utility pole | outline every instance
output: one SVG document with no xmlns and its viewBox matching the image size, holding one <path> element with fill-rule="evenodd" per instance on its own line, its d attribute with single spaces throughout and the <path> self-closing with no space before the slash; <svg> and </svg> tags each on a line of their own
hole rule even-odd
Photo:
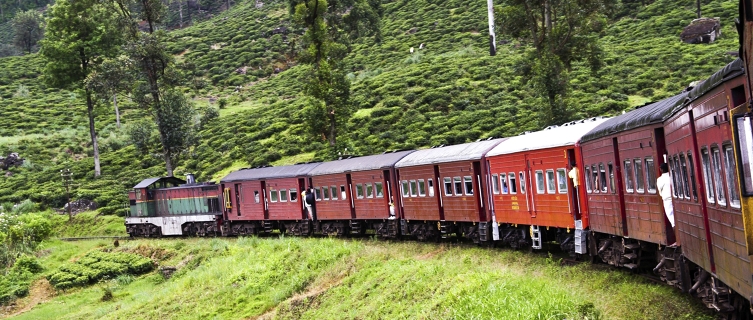
<svg viewBox="0 0 753 320">
<path fill-rule="evenodd" d="M 73 220 L 72 219 L 72 216 L 70 196 L 70 188 L 72 187 L 73 183 L 73 176 L 72 178 L 73 173 L 68 169 L 63 169 L 62 171 L 61 169 L 61 174 L 62 182 L 66 189 L 66 194 L 67 204 L 66 202 L 67 212 L 69 217 L 69 221 Z"/>
<path fill-rule="evenodd" d="M 496 53 L 496 37 L 495 33 L 494 14 L 493 0 L 487 0 L 488 12 L 489 33 L 490 45 L 490 55 L 495 57 Z"/>
</svg>

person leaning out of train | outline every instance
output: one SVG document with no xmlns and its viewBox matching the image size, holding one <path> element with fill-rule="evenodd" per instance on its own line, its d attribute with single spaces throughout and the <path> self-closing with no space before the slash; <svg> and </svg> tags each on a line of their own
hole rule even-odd
<svg viewBox="0 0 753 320">
<path fill-rule="evenodd" d="M 671 180 L 667 163 L 663 163 L 660 167 L 661 175 L 657 179 L 657 188 L 662 199 L 665 213 L 673 229 L 674 229 L 675 225 L 674 212 L 672 200 L 671 184 Z"/>
<path fill-rule="evenodd" d="M 301 192 L 306 195 L 304 197 L 304 201 L 308 215 L 310 220 L 313 220 L 313 209 L 312 207 L 314 203 L 315 199 L 314 190 L 311 188 L 309 188 L 308 191 L 304 190 Z"/>
</svg>

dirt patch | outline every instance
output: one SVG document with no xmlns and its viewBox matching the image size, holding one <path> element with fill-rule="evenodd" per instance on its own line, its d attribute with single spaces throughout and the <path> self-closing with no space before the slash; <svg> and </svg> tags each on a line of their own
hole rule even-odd
<svg viewBox="0 0 753 320">
<path fill-rule="evenodd" d="M 426 253 L 417 257 L 416 259 L 421 260 L 427 260 L 432 258 L 436 256 L 436 255 L 445 251 L 445 247 L 443 246 L 441 246 L 435 250 L 431 252 Z"/>
<path fill-rule="evenodd" d="M 340 285 L 346 277 L 346 274 L 342 274 L 337 277 L 323 282 L 315 286 L 311 286 L 304 292 L 297 294 L 281 303 L 276 307 L 257 317 L 249 318 L 255 320 L 268 320 L 276 318 L 279 313 L 285 314 L 293 318 L 298 318 L 307 310 L 315 307 L 319 305 L 319 298 L 325 293 L 332 288 Z"/>
<path fill-rule="evenodd" d="M 55 296 L 56 292 L 52 285 L 44 278 L 33 283 L 29 289 L 29 296 L 17 300 L 11 305 L 0 310 L 0 316 L 5 317 L 11 317 L 19 315 L 30 310 L 37 305 L 50 299 Z"/>
</svg>

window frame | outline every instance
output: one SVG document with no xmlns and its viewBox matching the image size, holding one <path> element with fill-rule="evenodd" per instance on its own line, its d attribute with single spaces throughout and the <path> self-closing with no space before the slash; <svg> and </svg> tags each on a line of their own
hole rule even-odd
<svg viewBox="0 0 753 320">
<path fill-rule="evenodd" d="M 346 189 L 345 185 L 340 185 L 340 198 L 343 200 L 347 200 L 348 196 L 347 187 Z"/>
<path fill-rule="evenodd" d="M 423 197 L 427 196 L 426 195 L 426 184 L 424 179 L 418 179 L 417 182 L 418 192 L 418 196 Z"/>
<path fill-rule="evenodd" d="M 546 193 L 545 180 L 543 170 L 535 170 L 536 190 L 537 194 L 544 194 Z"/>
<path fill-rule="evenodd" d="M 646 179 L 643 166 L 643 161 L 639 158 L 635 158 L 633 161 L 633 166 L 635 178 L 635 189 L 636 193 L 640 193 L 641 194 L 645 193 L 646 187 L 645 188 L 646 183 L 645 179 Z"/>
<path fill-rule="evenodd" d="M 451 177 L 444 177 L 443 180 L 443 187 L 445 195 L 446 196 L 453 196 L 453 193 L 454 189 L 453 182 Z"/>
<path fill-rule="evenodd" d="M 734 149 L 731 144 L 722 144 L 722 152 L 724 155 L 723 163 L 725 172 L 725 177 L 728 196 L 728 202 L 730 207 L 735 208 L 741 208 L 741 198 L 739 190 L 737 186 L 737 163 L 734 159 L 735 156 Z"/>
<path fill-rule="evenodd" d="M 375 198 L 384 198 L 384 187 L 382 182 L 374 182 L 374 190 Z"/>
<path fill-rule="evenodd" d="M 698 189 L 696 184 L 695 165 L 693 159 L 692 151 L 691 153 L 690 150 L 687 154 L 686 158 L 688 162 L 689 181 L 691 189 L 692 192 L 690 194 L 692 199 L 696 202 L 698 202 Z"/>
<path fill-rule="evenodd" d="M 591 174 L 591 167 L 590 165 L 586 165 L 584 168 L 585 174 L 585 180 L 586 192 L 588 193 L 592 193 L 593 191 L 592 185 L 591 182 L 592 179 Z"/>
<path fill-rule="evenodd" d="M 501 173 L 499 174 L 500 188 L 500 194 L 509 194 L 509 184 L 507 180 L 507 173 Z"/>
<path fill-rule="evenodd" d="M 338 197 L 339 191 L 337 185 L 332 185 L 334 186 L 330 186 L 330 193 L 331 191 L 330 198 L 332 200 L 337 200 L 340 198 Z"/>
<path fill-rule="evenodd" d="M 603 162 L 600 162 L 598 165 L 599 175 L 599 179 L 602 183 L 600 191 L 602 192 L 600 193 L 608 193 L 609 184 L 607 182 L 607 176 L 606 169 Z"/>
<path fill-rule="evenodd" d="M 721 151 L 720 151 L 718 146 L 711 146 L 711 158 L 713 166 L 716 167 L 718 166 L 718 170 L 711 171 L 714 175 L 714 180 L 716 188 L 715 190 L 717 194 L 716 195 L 717 204 L 720 206 L 726 207 L 727 203 L 727 198 L 724 186 L 724 177 L 722 165 Z M 722 191 L 721 193 L 718 191 Z"/>
<path fill-rule="evenodd" d="M 557 192 L 560 194 L 566 194 L 568 193 L 567 172 L 565 168 L 557 168 L 555 173 L 557 186 Z M 563 186 L 564 184 L 564 189 L 562 188 Z"/>
<path fill-rule="evenodd" d="M 635 189 L 634 188 L 634 175 L 632 167 L 632 161 L 631 159 L 627 159 L 623 161 L 624 166 L 625 188 L 625 192 L 628 193 L 633 193 Z"/>
<path fill-rule="evenodd" d="M 365 183 L 365 194 L 366 198 L 374 198 L 374 191 L 373 186 L 371 182 L 367 183 Z"/>
<path fill-rule="evenodd" d="M 517 180 L 514 172 L 509 172 L 507 176 L 508 178 L 509 190 L 509 194 L 516 194 L 518 193 L 518 189 Z"/>
<path fill-rule="evenodd" d="M 359 183 L 357 184 L 356 185 L 356 195 L 357 199 L 363 199 L 365 198 L 364 193 L 363 184 Z"/>
<path fill-rule="evenodd" d="M 297 189 L 293 188 L 291 188 L 290 190 L 289 188 L 290 202 L 297 202 L 298 198 L 298 193 Z"/>
<path fill-rule="evenodd" d="M 271 189 L 271 187 L 269 191 L 270 195 L 270 202 L 274 203 L 278 202 L 279 196 L 276 189 Z"/>
<path fill-rule="evenodd" d="M 713 183 L 713 177 L 711 171 L 711 157 L 708 146 L 704 146 L 701 148 L 702 166 L 704 185 L 706 190 L 707 202 L 712 204 L 716 203 L 715 200 L 716 199 L 715 190 Z"/>
<path fill-rule="evenodd" d="M 418 195 L 417 181 L 414 179 L 410 180 L 409 179 L 410 196 L 413 197 L 417 197 Z"/>
<path fill-rule="evenodd" d="M 456 196 L 462 196 L 463 194 L 463 181 L 461 176 L 456 176 L 454 177 L 453 178 L 453 187 L 454 187 L 453 191 L 454 191 Z"/>
<path fill-rule="evenodd" d="M 435 193 L 433 179 L 427 179 L 427 186 L 429 197 L 434 197 L 435 195 Z"/>
<path fill-rule="evenodd" d="M 656 170 L 655 163 L 652 157 L 646 157 L 643 162 L 646 179 L 646 191 L 650 194 L 656 194 L 657 190 L 656 181 L 657 183 Z"/>
<path fill-rule="evenodd" d="M 501 189 L 500 188 L 499 178 L 498 174 L 492 174 L 491 177 L 492 184 L 492 188 L 493 194 L 500 194 Z"/>
<path fill-rule="evenodd" d="M 288 202 L 288 196 L 287 189 L 280 189 L 279 192 L 279 202 Z"/>
<path fill-rule="evenodd" d="M 555 178 L 554 169 L 546 169 L 546 182 L 547 194 L 555 194 L 556 192 L 556 183 Z"/>
<path fill-rule="evenodd" d="M 331 187 L 327 186 L 324 186 L 320 187 L 322 191 L 322 199 L 326 201 L 330 200 L 330 196 L 329 194 L 330 190 L 328 189 Z"/>
<path fill-rule="evenodd" d="M 591 180 L 590 180 L 592 184 L 591 188 L 593 193 L 601 193 L 601 185 L 602 183 L 599 178 L 600 178 L 598 170 L 598 166 L 596 164 L 592 164 L 590 167 L 591 176 Z"/>
<path fill-rule="evenodd" d="M 470 196 L 474 195 L 474 188 L 473 177 L 471 176 L 463 176 L 463 182 L 464 194 L 468 196 Z"/>
<path fill-rule="evenodd" d="M 526 187 L 525 174 L 523 171 L 519 171 L 519 182 L 520 186 L 521 194 L 525 194 L 526 192 Z"/>
</svg>

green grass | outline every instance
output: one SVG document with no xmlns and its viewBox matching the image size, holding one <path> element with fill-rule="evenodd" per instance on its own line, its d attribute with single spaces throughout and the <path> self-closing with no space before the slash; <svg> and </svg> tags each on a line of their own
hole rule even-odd
<svg viewBox="0 0 753 320">
<path fill-rule="evenodd" d="M 54 227 L 53 234 L 57 237 L 75 237 L 98 236 L 127 236 L 123 217 L 112 215 L 99 215 L 97 211 L 90 211 L 77 214 L 69 221 L 68 215 L 55 215 L 53 219 Z"/>
<path fill-rule="evenodd" d="M 374 319 L 423 318 L 489 319 L 714 319 L 697 301 L 667 286 L 652 283 L 638 276 L 602 265 L 579 264 L 574 266 L 560 265 L 559 259 L 544 255 L 463 245 L 322 238 L 272 238 L 142 240 L 123 241 L 117 250 L 148 256 L 163 266 L 179 266 L 178 271 L 167 281 L 156 272 L 137 277 L 123 276 L 86 288 L 69 290 L 17 317 L 21 319 L 71 319 L 90 318 L 113 319 L 241 319 L 263 315 L 281 319 L 342 319 L 351 318 Z M 45 244 L 47 255 L 41 259 L 46 269 L 60 264 L 63 257 L 76 258 L 99 246 L 103 242 L 87 241 L 71 243 L 52 241 Z M 104 287 L 113 292 L 112 301 L 101 301 Z"/>
</svg>

